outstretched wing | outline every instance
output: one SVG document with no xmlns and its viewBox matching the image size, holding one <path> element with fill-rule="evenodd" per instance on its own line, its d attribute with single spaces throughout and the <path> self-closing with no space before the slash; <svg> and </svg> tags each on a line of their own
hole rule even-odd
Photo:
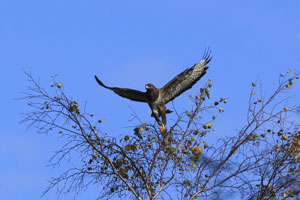
<svg viewBox="0 0 300 200">
<path fill-rule="evenodd" d="M 162 91 L 164 103 L 166 104 L 170 101 L 171 101 L 184 92 L 192 87 L 206 72 L 208 68 L 206 65 L 210 62 L 211 58 L 210 55 L 210 51 L 207 51 L 204 55 L 200 62 L 192 66 L 191 68 L 187 69 L 178 75 L 173 79 L 167 83 L 164 87 L 160 89 Z"/>
<path fill-rule="evenodd" d="M 140 91 L 131 89 L 125 88 L 109 87 L 105 85 L 100 81 L 96 75 L 95 74 L 95 78 L 98 84 L 105 88 L 109 89 L 113 91 L 117 94 L 121 96 L 122 97 L 130 99 L 130 100 L 142 102 L 147 102 L 147 99 L 145 93 Z"/>
</svg>

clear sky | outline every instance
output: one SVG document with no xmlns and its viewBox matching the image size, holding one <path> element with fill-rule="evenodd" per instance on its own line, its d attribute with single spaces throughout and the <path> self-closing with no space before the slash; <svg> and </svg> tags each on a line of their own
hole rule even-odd
<svg viewBox="0 0 300 200">
<path fill-rule="evenodd" d="M 33 75 L 48 89 L 51 82 L 50 75 L 58 74 L 58 79 L 62 81 L 67 94 L 82 102 L 87 101 L 89 111 L 94 113 L 100 119 L 106 119 L 102 129 L 112 135 L 118 135 L 132 131 L 126 126 L 138 124 L 138 121 L 131 121 L 132 108 L 144 122 L 153 122 L 148 105 L 123 99 L 96 84 L 93 77 L 96 73 L 105 84 L 112 86 L 120 86 L 143 90 L 145 84 L 151 82 L 158 87 L 161 87 L 177 74 L 201 59 L 205 47 L 211 47 L 213 57 L 207 75 L 190 90 L 175 100 L 174 104 L 180 112 L 190 105 L 188 95 L 196 95 L 200 88 L 208 78 L 214 81 L 212 92 L 213 97 L 229 97 L 228 103 L 225 107 L 225 113 L 216 121 L 215 132 L 216 137 L 221 137 L 226 134 L 232 134 L 244 123 L 251 82 L 260 79 L 267 93 L 278 83 L 278 75 L 288 69 L 300 72 L 300 0 L 294 0 L 250 0 L 205 1 L 199 0 L 180 1 L 176 0 L 157 0 L 145 1 L 137 0 L 115 1 L 91 0 L 87 1 L 69 0 L 0 0 L 0 69 L 1 73 L 0 86 L 2 94 L 0 100 L 1 113 L 0 140 L 0 199 L 11 200 L 27 200 L 40 199 L 40 194 L 46 187 L 48 178 L 59 174 L 63 168 L 55 169 L 45 167 L 54 150 L 58 149 L 61 142 L 55 133 L 48 135 L 37 135 L 34 129 L 26 130 L 26 126 L 20 123 L 20 113 L 27 110 L 25 103 L 13 99 L 21 96 L 28 83 L 22 69 L 31 70 Z M 92 199 L 96 194 L 97 188 L 92 192 L 83 193 L 77 199 Z M 55 199 L 56 195 L 54 190 L 41 199 L 48 200 Z M 299 83 L 294 89 L 296 95 L 300 90 Z M 72 199 L 73 196 L 62 196 L 62 199 Z M 299 94 L 295 102 L 299 102 Z M 172 110 L 172 104 L 167 106 Z"/>
</svg>

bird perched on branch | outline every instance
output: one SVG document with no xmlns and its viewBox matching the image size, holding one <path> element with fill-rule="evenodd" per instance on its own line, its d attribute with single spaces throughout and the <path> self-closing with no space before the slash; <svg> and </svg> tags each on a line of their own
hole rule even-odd
<svg viewBox="0 0 300 200">
<path fill-rule="evenodd" d="M 124 88 L 113 87 L 109 87 L 105 85 L 100 81 L 95 74 L 95 78 L 98 84 L 105 88 L 113 91 L 120 96 L 135 101 L 143 102 L 148 103 L 152 111 L 151 117 L 154 117 L 157 122 L 162 128 L 164 131 L 166 128 L 166 114 L 173 112 L 164 107 L 167 103 L 173 100 L 184 92 L 189 89 L 205 74 L 208 68 L 207 64 L 211 61 L 210 51 L 209 50 L 204 53 L 203 58 L 198 63 L 187 69 L 178 75 L 161 88 L 157 89 L 153 84 L 149 83 L 145 85 L 146 92 L 144 92 L 132 89 Z M 161 123 L 160 117 L 163 119 Z"/>
</svg>

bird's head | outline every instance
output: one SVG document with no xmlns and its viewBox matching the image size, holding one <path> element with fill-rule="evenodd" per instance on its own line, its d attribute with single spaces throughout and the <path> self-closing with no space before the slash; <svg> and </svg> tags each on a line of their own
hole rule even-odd
<svg viewBox="0 0 300 200">
<path fill-rule="evenodd" d="M 146 90 L 154 90 L 157 88 L 152 84 L 150 83 L 145 85 Z"/>
</svg>

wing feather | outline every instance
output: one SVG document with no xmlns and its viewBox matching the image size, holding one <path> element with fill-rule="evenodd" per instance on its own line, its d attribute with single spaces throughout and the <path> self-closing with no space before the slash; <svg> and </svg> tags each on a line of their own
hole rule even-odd
<svg viewBox="0 0 300 200">
<path fill-rule="evenodd" d="M 178 75 L 170 81 L 162 88 L 161 88 L 163 96 L 163 99 L 166 105 L 169 101 L 171 101 L 184 92 L 192 87 L 199 79 L 205 75 L 206 71 L 208 68 L 207 64 L 211 61 L 210 52 L 206 52 L 201 61 L 194 65 L 190 68 L 187 69 Z"/>
<path fill-rule="evenodd" d="M 120 96 L 134 101 L 144 102 L 148 102 L 146 97 L 145 93 L 140 91 L 131 89 L 125 88 L 109 87 L 105 85 L 100 81 L 96 75 L 95 74 L 95 78 L 98 84 L 103 87 L 113 91 L 114 92 Z"/>
</svg>

